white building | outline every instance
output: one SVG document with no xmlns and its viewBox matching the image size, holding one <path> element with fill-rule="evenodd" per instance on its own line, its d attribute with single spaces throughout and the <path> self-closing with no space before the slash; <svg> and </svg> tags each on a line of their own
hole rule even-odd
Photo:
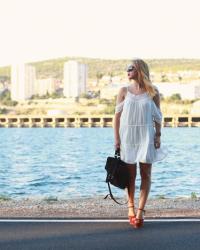
<svg viewBox="0 0 200 250">
<path fill-rule="evenodd" d="M 88 73 L 87 66 L 87 65 L 79 63 L 75 61 L 69 61 L 64 64 L 64 96 L 67 97 L 79 97 L 80 95 L 81 94 L 86 92 L 87 76 L 87 71 Z"/>
<path fill-rule="evenodd" d="M 169 82 L 153 83 L 154 85 L 158 87 L 160 93 L 165 97 L 169 97 L 174 94 L 180 94 L 181 98 L 182 99 L 186 99 L 190 100 L 200 98 L 200 82 L 199 80 L 197 81 L 193 81 L 189 83 L 175 83 Z"/>
<path fill-rule="evenodd" d="M 157 83 L 153 83 L 153 85 L 157 86 L 159 90 L 160 94 L 161 94 L 165 97 L 169 97 L 173 95 L 174 94 L 180 94 L 181 98 L 184 99 L 191 100 L 200 98 L 200 81 L 193 81 L 187 84 L 166 82 Z M 108 99 L 113 98 L 117 95 L 120 88 L 124 86 L 126 86 L 130 83 L 123 83 L 119 82 L 121 83 L 114 83 L 104 88 L 101 88 L 100 93 L 100 98 L 103 98 Z"/>
<path fill-rule="evenodd" d="M 21 101 L 28 99 L 34 94 L 34 85 L 36 80 L 36 76 L 35 67 L 32 66 L 27 64 L 15 64 L 17 65 L 12 65 L 11 70 L 11 98 L 12 100 Z"/>
<path fill-rule="evenodd" d="M 56 89 L 56 80 L 53 78 L 48 78 L 46 79 L 37 79 L 35 86 L 34 94 L 36 94 L 40 96 L 46 95 L 48 92 L 50 95 L 54 93 Z"/>
</svg>

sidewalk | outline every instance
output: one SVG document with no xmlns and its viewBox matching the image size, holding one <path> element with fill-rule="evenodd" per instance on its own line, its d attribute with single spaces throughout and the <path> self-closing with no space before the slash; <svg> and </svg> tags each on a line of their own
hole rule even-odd
<svg viewBox="0 0 200 250">
<path fill-rule="evenodd" d="M 82 218 L 126 218 L 127 214 L 127 205 L 120 206 L 110 199 L 104 200 L 103 197 L 99 197 L 95 198 L 91 198 L 60 200 L 35 200 L 31 199 L 15 200 L 0 200 L 0 218 L 17 217 L 36 217 L 40 218 L 44 217 L 71 218 L 77 217 Z M 145 217 L 147 218 L 174 217 L 200 217 L 200 198 L 193 199 L 189 198 L 180 198 L 172 199 L 167 198 L 163 199 L 149 199 L 147 203 L 145 208 L 146 212 Z M 124 202 L 124 199 L 119 199 L 120 202 Z M 137 200 L 136 207 L 137 207 L 138 202 Z"/>
</svg>

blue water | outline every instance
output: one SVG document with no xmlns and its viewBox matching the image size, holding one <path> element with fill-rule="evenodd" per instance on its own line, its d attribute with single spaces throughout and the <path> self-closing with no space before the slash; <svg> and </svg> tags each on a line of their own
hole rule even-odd
<svg viewBox="0 0 200 250">
<path fill-rule="evenodd" d="M 50 197 L 56 197 L 60 199 L 101 196 L 107 194 L 107 185 L 105 181 L 106 174 L 104 169 L 107 156 L 111 156 L 114 154 L 113 139 L 113 128 L 9 128 L 0 128 L 0 196 L 7 196 L 14 199 L 27 198 L 33 198 L 42 199 Z M 200 173 L 200 128 L 162 128 L 162 144 L 167 146 L 169 152 L 167 158 L 160 162 L 154 163 L 152 171 L 152 183 L 150 195 L 151 198 L 161 195 L 168 197 L 190 196 L 192 191 L 199 195 Z M 136 197 L 139 193 L 140 177 L 138 167 L 136 186 Z M 118 196 L 124 196 L 124 192 L 120 190 L 114 189 L 114 193 Z"/>
</svg>

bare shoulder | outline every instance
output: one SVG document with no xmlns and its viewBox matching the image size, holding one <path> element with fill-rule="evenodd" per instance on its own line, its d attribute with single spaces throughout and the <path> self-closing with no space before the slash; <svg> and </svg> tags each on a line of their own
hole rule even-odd
<svg viewBox="0 0 200 250">
<path fill-rule="evenodd" d="M 117 103 L 119 103 L 124 100 L 126 94 L 127 88 L 125 87 L 121 87 L 119 90 L 117 98 Z"/>
<path fill-rule="evenodd" d="M 119 90 L 119 93 L 124 94 L 126 93 L 127 87 L 125 85 L 123 88 L 122 86 Z"/>
</svg>

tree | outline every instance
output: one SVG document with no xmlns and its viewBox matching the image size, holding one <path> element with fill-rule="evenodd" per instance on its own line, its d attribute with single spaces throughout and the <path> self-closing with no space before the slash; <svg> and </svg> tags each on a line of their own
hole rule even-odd
<svg viewBox="0 0 200 250">
<path fill-rule="evenodd" d="M 176 93 L 170 96 L 170 100 L 174 101 L 181 100 L 181 95 L 178 93 Z"/>
<path fill-rule="evenodd" d="M 16 101 L 11 100 L 11 94 L 9 90 L 8 89 L 6 90 L 1 94 L 0 99 L 1 104 L 7 106 L 15 106 L 19 103 Z"/>
<path fill-rule="evenodd" d="M 161 82 L 168 82 L 169 80 L 166 74 L 161 74 Z"/>
<path fill-rule="evenodd" d="M 99 81 L 103 76 L 103 74 L 102 73 L 98 71 L 99 72 L 96 72 L 97 83 L 99 83 Z"/>
<path fill-rule="evenodd" d="M 180 83 L 181 82 L 183 78 L 181 75 L 178 75 L 178 79 Z"/>
</svg>

